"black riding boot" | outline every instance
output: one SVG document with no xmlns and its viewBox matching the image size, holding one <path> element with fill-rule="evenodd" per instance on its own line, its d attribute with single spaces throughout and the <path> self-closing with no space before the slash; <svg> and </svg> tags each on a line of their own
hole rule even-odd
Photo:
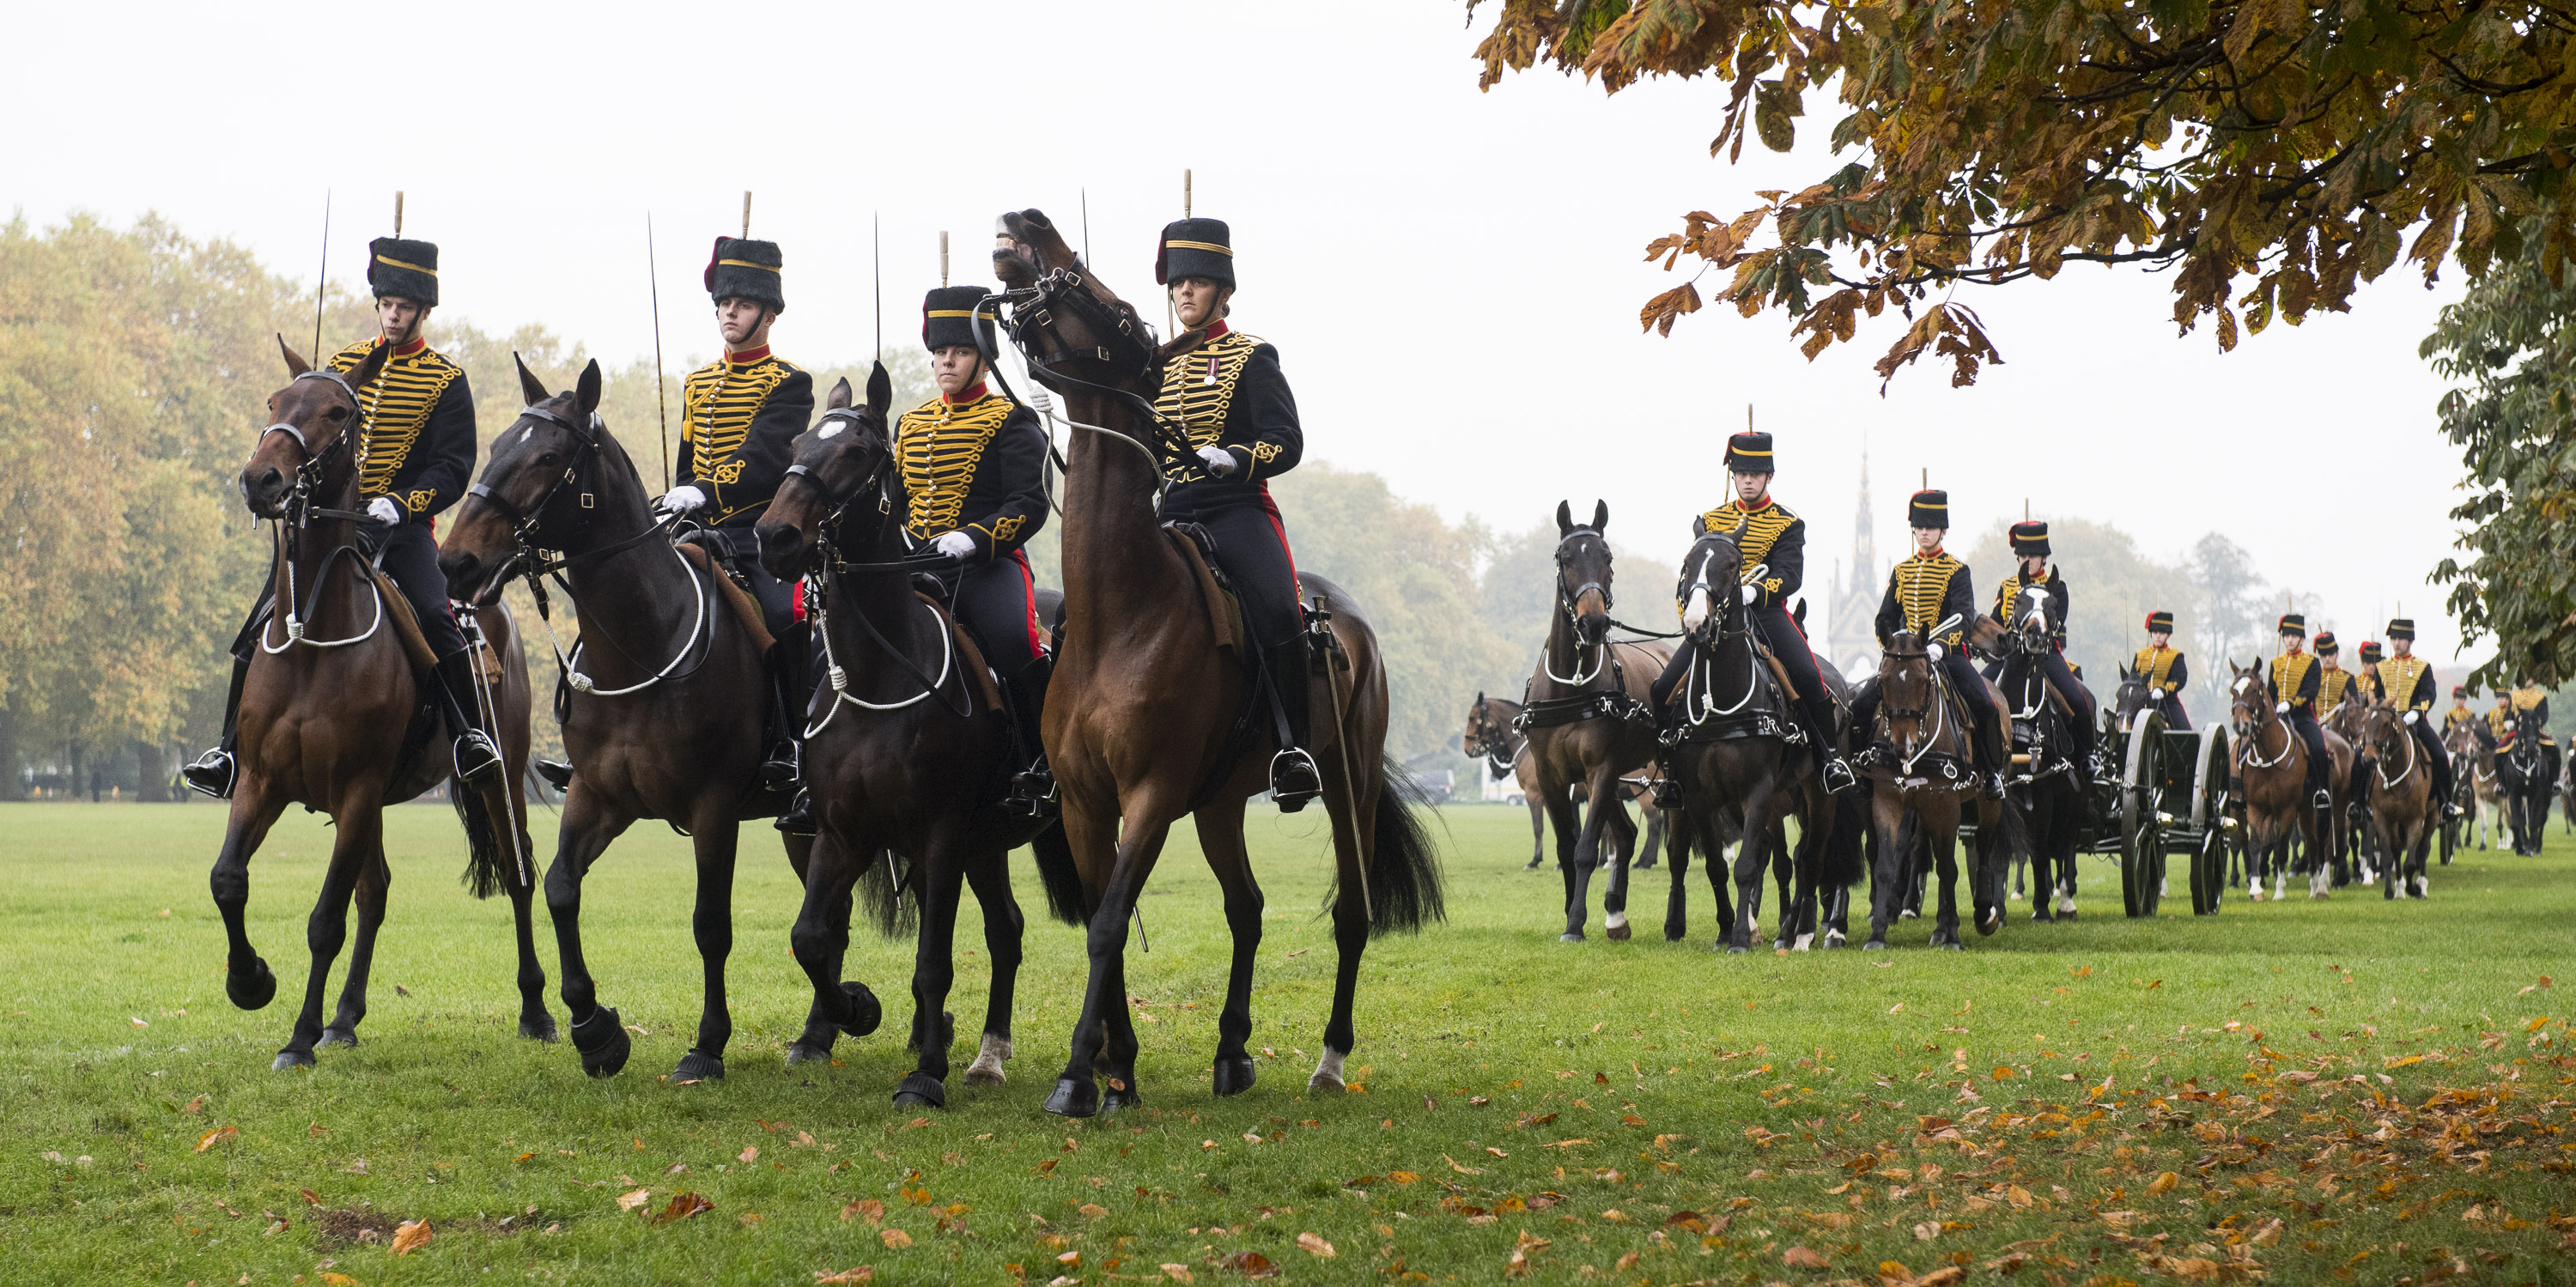
<svg viewBox="0 0 2576 1287">
<path fill-rule="evenodd" d="M 432 695 L 446 716 L 453 739 L 454 766 L 458 780 L 472 783 L 502 770 L 503 760 L 482 719 L 474 671 L 476 666 L 472 648 L 463 648 L 439 660 L 431 678 Z"/>
<path fill-rule="evenodd" d="M 1661 673 L 1651 684 L 1649 698 L 1657 723 L 1658 744 L 1669 747 L 1677 745 L 1686 726 L 1688 712 L 1674 700 L 1698 654 L 1696 646 L 1686 641 L 1674 653 Z M 1683 808 L 1685 801 L 1684 787 L 1675 762 L 1678 757 L 1662 757 L 1663 773 L 1653 781 L 1651 798 L 1655 808 L 1667 810 Z"/>
<path fill-rule="evenodd" d="M 1974 717 L 1973 742 L 1974 770 L 1977 776 L 1980 794 L 1989 799 L 2002 799 L 2004 795 L 2003 768 L 2009 761 L 2001 728 L 2002 717 L 2000 712 L 1989 711 Z"/>
<path fill-rule="evenodd" d="M 789 836 L 813 836 L 818 830 L 811 808 L 810 785 L 802 781 L 802 735 L 812 696 L 806 680 L 810 669 L 810 626 L 799 623 L 774 641 L 768 659 L 778 718 L 760 772 L 763 787 L 771 790 L 796 789 L 789 807 L 774 822 L 775 829 Z"/>
<path fill-rule="evenodd" d="M 190 788 L 215 799 L 228 799 L 232 793 L 238 776 L 237 745 L 237 717 L 249 663 L 248 658 L 236 655 L 219 743 L 195 761 L 181 768 L 181 776 Z"/>
<path fill-rule="evenodd" d="M 1288 744 L 1275 754 L 1270 767 L 1271 792 L 1282 813 L 1296 813 L 1322 792 L 1320 771 L 1310 749 L 1312 743 L 1308 648 L 1303 632 L 1284 643 L 1271 647 L 1266 654 L 1267 667 L 1286 722 Z"/>
<path fill-rule="evenodd" d="M 1036 818 L 1055 814 L 1059 803 L 1056 784 L 1046 760 L 1042 734 L 1042 715 L 1046 690 L 1051 677 L 1052 657 L 1042 654 L 1003 684 L 1014 733 L 1016 768 L 1007 802 Z"/>
<path fill-rule="evenodd" d="M 1798 705 L 1828 793 L 1838 794 L 1857 785 L 1857 778 L 1839 752 L 1839 748 L 1833 736 L 1835 709 L 1830 695 L 1824 692 L 1802 695 Z"/>
</svg>

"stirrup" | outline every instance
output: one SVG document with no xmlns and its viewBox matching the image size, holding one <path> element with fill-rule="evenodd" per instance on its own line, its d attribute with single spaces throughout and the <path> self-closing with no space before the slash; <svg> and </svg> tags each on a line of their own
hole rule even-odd
<svg viewBox="0 0 2576 1287">
<path fill-rule="evenodd" d="M 559 792 L 568 791 L 574 772 L 571 763 L 532 756 L 529 764 L 538 777 Z"/>
<path fill-rule="evenodd" d="M 1060 798 L 1057 783 L 1042 759 L 1029 770 L 1014 775 L 1011 780 L 1011 788 L 1005 803 L 1023 811 L 1032 818 L 1054 817 L 1060 810 Z"/>
<path fill-rule="evenodd" d="M 1681 781 L 1676 777 L 1665 776 L 1654 779 L 1651 790 L 1651 796 L 1654 807 L 1663 810 L 1674 810 L 1684 807 L 1684 794 Z"/>
<path fill-rule="evenodd" d="M 772 825 L 783 835 L 809 837 L 817 835 L 818 827 L 812 812 L 810 793 L 800 788 L 796 794 L 789 809 L 777 818 Z"/>
<path fill-rule="evenodd" d="M 1830 794 L 1839 794 L 1858 786 L 1858 778 L 1846 760 L 1838 754 L 1826 753 L 1822 758 L 1820 770 L 1826 788 Z"/>
<path fill-rule="evenodd" d="M 2003 775 L 2000 770 L 1988 770 L 1980 777 L 1979 788 L 1980 794 L 1985 798 L 1991 800 L 2000 800 L 2005 798 L 2006 791 Z"/>
<path fill-rule="evenodd" d="M 2330 809 L 2332 804 L 2331 791 L 2325 788 L 2319 788 L 2313 793 L 2312 802 L 2313 807 L 2321 810 Z"/>
<path fill-rule="evenodd" d="M 1320 772 L 1311 754 L 1303 747 L 1290 747 L 1275 754 L 1270 766 L 1271 794 L 1282 813 L 1295 813 L 1321 794 Z"/>
<path fill-rule="evenodd" d="M 220 800 L 230 798 L 237 780 L 238 768 L 236 757 L 229 751 L 219 746 L 211 749 L 198 759 L 181 769 L 181 776 L 189 788 L 212 798 Z"/>
<path fill-rule="evenodd" d="M 791 790 L 799 786 L 800 776 L 797 746 L 792 740 L 773 748 L 759 768 L 759 778 L 764 789 L 775 791 Z"/>
<path fill-rule="evenodd" d="M 474 782 L 497 772 L 503 767 L 502 758 L 489 736 L 480 729 L 468 729 L 455 738 L 452 752 L 456 776 L 460 781 Z"/>
</svg>

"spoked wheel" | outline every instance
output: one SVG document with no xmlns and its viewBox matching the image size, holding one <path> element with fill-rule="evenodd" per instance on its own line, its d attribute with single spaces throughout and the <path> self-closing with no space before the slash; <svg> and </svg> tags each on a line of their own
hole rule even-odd
<svg viewBox="0 0 2576 1287">
<path fill-rule="evenodd" d="M 2160 900 L 2163 875 L 2163 826 L 2157 810 L 2159 787 L 2164 780 L 2163 765 L 2165 720 L 2158 712 L 2140 712 L 2132 727 L 2120 792 L 2121 876 L 2125 915 L 2134 918 L 2153 916 Z"/>
<path fill-rule="evenodd" d="M 2191 819 L 2201 841 L 2190 857 L 2190 888 L 2195 915 L 2208 915 L 2218 912 L 2225 892 L 2228 849 L 2224 815 L 2230 768 L 2226 729 L 2218 725 L 2203 730 L 2195 776 Z"/>
</svg>

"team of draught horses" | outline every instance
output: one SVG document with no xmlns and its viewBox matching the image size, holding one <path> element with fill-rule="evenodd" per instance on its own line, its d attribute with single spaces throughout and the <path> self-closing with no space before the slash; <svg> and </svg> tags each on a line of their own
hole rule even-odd
<svg viewBox="0 0 2576 1287">
<path fill-rule="evenodd" d="M 1043 738 L 1060 793 L 1060 817 L 1002 807 L 1011 733 L 994 684 L 956 620 L 914 588 L 892 505 L 887 376 L 834 389 L 757 531 L 764 564 L 784 579 L 802 578 L 832 676 L 807 711 L 806 764 L 818 834 L 785 840 L 805 894 L 789 942 L 815 993 L 788 1062 L 828 1060 L 838 1036 L 874 1030 L 880 1007 L 865 985 L 839 977 L 854 911 L 919 926 L 910 1041 L 919 1058 L 894 1095 L 899 1105 L 945 1105 L 953 930 L 966 887 L 982 906 L 992 987 L 968 1083 L 1003 1081 L 1023 927 L 1004 859 L 1031 844 L 1055 915 L 1085 928 L 1090 970 L 1064 1069 L 1044 1106 L 1077 1117 L 1141 1102 L 1124 954 L 1138 898 L 1174 823 L 1189 816 L 1220 887 L 1234 947 L 1211 1076 L 1220 1095 L 1253 1086 L 1251 987 L 1264 905 L 1244 844 L 1246 799 L 1268 786 L 1269 724 L 1244 720 L 1247 678 L 1229 607 L 1197 554 L 1158 523 L 1155 397 L 1165 348 L 1037 211 L 1004 215 L 995 261 L 1016 341 L 1071 423 L 1062 486 L 1063 616 Z M 520 368 L 527 407 L 502 435 L 440 549 L 449 587 L 489 647 L 490 718 L 508 771 L 452 789 L 471 841 L 476 892 L 506 891 L 516 914 L 522 1037 L 555 1040 L 529 914 L 538 883 L 525 821 L 530 685 L 502 588 L 548 574 L 575 604 L 582 644 L 567 657 L 556 709 L 574 776 L 543 888 L 556 932 L 573 1047 L 589 1073 L 612 1076 L 629 1060 L 630 1036 L 585 958 L 580 919 L 584 878 L 616 837 L 638 820 L 663 821 L 691 840 L 697 875 L 692 924 L 705 975 L 700 1024 L 669 1081 L 720 1079 L 731 1031 L 725 986 L 738 825 L 786 806 L 760 784 L 768 643 L 759 615 L 699 549 L 660 526 L 635 465 L 596 416 L 602 380 L 595 362 L 565 391 Z M 354 1044 L 388 884 L 381 809 L 452 778 L 452 754 L 406 650 L 399 603 L 356 558 L 359 481 L 349 444 L 370 370 L 317 373 L 289 349 L 289 375 L 242 476 L 246 501 L 279 532 L 274 577 L 299 602 L 302 645 L 261 650 L 244 682 L 240 777 L 212 887 L 229 936 L 227 992 L 244 1009 L 267 1005 L 278 983 L 245 932 L 249 858 L 289 803 L 330 814 L 337 835 L 308 930 L 311 965 L 303 1008 L 276 1067 L 311 1066 L 316 1045 Z M 1334 863 L 1330 916 L 1339 963 L 1312 1092 L 1341 1092 L 1362 953 L 1370 937 L 1442 917 L 1440 873 L 1409 788 L 1385 757 L 1388 672 L 1365 613 L 1330 581 L 1308 575 L 1304 595 L 1331 639 L 1310 698 Z M 336 1012 L 326 1024 L 321 1003 L 355 897 L 356 946 Z"/>
</svg>

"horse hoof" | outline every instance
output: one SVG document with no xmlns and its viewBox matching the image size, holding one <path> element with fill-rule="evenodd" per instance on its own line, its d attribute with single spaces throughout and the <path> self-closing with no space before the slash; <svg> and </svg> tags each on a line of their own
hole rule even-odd
<svg viewBox="0 0 2576 1287">
<path fill-rule="evenodd" d="M 843 981 L 840 986 L 852 1018 L 838 1025 L 843 1032 L 855 1038 L 863 1038 L 876 1031 L 882 1021 L 882 1006 L 878 999 L 865 984 L 853 981 Z"/>
<path fill-rule="evenodd" d="M 1749 954 L 1749 946 L 1730 942 L 1726 947 L 1726 952 L 1731 955 L 1740 954 Z"/>
<path fill-rule="evenodd" d="M 1013 1047 L 1010 1039 L 987 1032 L 981 1035 L 978 1053 L 966 1072 L 965 1079 L 970 1086 L 987 1086 L 1004 1084 L 1008 1078 L 1002 1064 L 1013 1057 Z"/>
<path fill-rule="evenodd" d="M 1899 919 L 1904 920 L 1911 920 L 1919 918 L 1919 912 L 1912 910 L 1902 910 L 1899 914 Z"/>
<path fill-rule="evenodd" d="M 1097 1086 L 1091 1082 L 1070 1077 L 1062 1077 L 1043 1105 L 1044 1111 L 1054 1115 L 1079 1118 L 1095 1117 L 1099 1110 L 1099 1095 Z"/>
<path fill-rule="evenodd" d="M 556 1021 L 550 1013 L 540 1010 L 530 1016 L 523 1016 L 518 1025 L 518 1037 L 547 1044 L 555 1044 L 559 1039 L 559 1030 Z"/>
<path fill-rule="evenodd" d="M 694 1048 L 685 1052 L 667 1081 L 675 1085 L 724 1080 L 725 1066 L 722 1057 L 704 1053 Z"/>
<path fill-rule="evenodd" d="M 1141 1096 L 1132 1085 L 1121 1088 L 1116 1078 L 1111 1078 L 1112 1087 L 1101 1099 L 1100 1111 L 1106 1114 L 1142 1106 Z"/>
<path fill-rule="evenodd" d="M 785 1064 L 789 1066 L 813 1063 L 829 1063 L 831 1056 L 829 1048 L 812 1045 L 800 1038 L 786 1046 Z"/>
<path fill-rule="evenodd" d="M 1827 933 L 1821 946 L 1826 950 L 1838 950 L 1844 948 L 1847 944 L 1847 937 L 1839 931 Z"/>
<path fill-rule="evenodd" d="M 588 1021 L 576 1020 L 571 1029 L 572 1040 L 586 1075 L 603 1078 L 615 1075 L 624 1067 L 631 1051 L 631 1040 L 624 1030 L 619 1013 L 612 1008 L 602 1006 L 594 1008 Z"/>
<path fill-rule="evenodd" d="M 317 1042 L 317 1047 L 337 1047 L 354 1048 L 359 1044 L 354 1030 L 341 1028 L 336 1026 L 326 1026 Z"/>
<path fill-rule="evenodd" d="M 1213 1069 L 1214 1094 L 1221 1096 L 1229 1096 L 1250 1090 L 1256 1084 L 1257 1074 L 1253 1062 L 1247 1054 L 1229 1057 L 1221 1057 L 1215 1061 Z"/>
<path fill-rule="evenodd" d="M 1862 944 L 1861 951 L 1886 950 L 1888 945 L 1883 938 L 1873 937 Z"/>
<path fill-rule="evenodd" d="M 904 1077 L 893 1097 L 894 1104 L 901 1108 L 926 1107 L 945 1108 L 944 1087 L 940 1081 L 916 1069 Z"/>
<path fill-rule="evenodd" d="M 1568 931 L 1560 936 L 1560 943 L 1578 943 L 1586 941 L 1586 936 L 1580 931 Z"/>
<path fill-rule="evenodd" d="M 307 1068 L 315 1066 L 316 1060 L 311 1051 L 288 1048 L 278 1054 L 272 1064 L 272 1071 L 286 1071 L 298 1068 Z"/>
<path fill-rule="evenodd" d="M 225 986 L 228 997 L 237 1008 L 248 1011 L 255 1011 L 263 1008 L 273 1000 L 278 986 L 276 977 L 264 959 L 255 957 L 250 974 L 227 972 Z"/>
<path fill-rule="evenodd" d="M 1632 929 L 1626 924 L 1610 926 L 1605 929 L 1605 936 L 1612 941 L 1628 941 L 1632 935 Z"/>
<path fill-rule="evenodd" d="M 1941 950 L 1956 952 L 1964 952 L 1964 947 L 1962 943 L 1954 940 L 1944 942 L 1938 945 Z"/>
<path fill-rule="evenodd" d="M 2052 922 L 2055 918 L 2048 908 L 2034 908 L 2029 918 L 2032 922 L 2039 923 Z"/>
</svg>

